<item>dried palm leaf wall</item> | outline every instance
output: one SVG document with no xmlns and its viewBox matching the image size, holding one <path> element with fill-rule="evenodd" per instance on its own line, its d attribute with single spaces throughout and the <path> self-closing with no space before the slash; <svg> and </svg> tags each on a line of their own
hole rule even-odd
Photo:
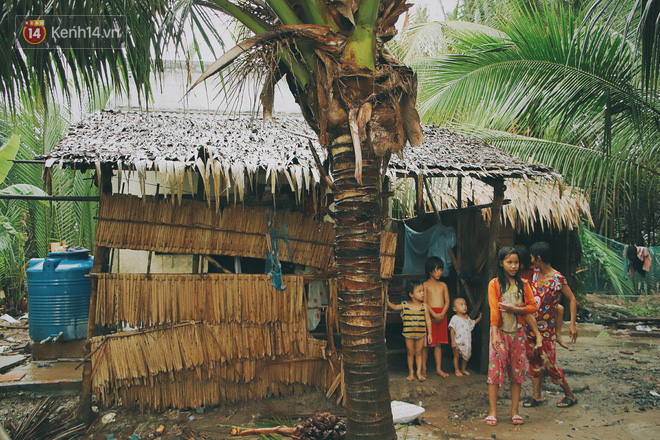
<svg viewBox="0 0 660 440">
<path fill-rule="evenodd" d="M 285 275 L 282 280 L 287 289 L 281 292 L 273 288 L 270 276 L 257 274 L 150 274 L 115 273 L 95 275 L 97 282 L 96 320 L 99 325 L 127 325 L 133 327 L 150 326 L 174 322 L 201 321 L 211 324 L 226 323 L 252 323 L 259 324 L 272 323 L 301 324 L 304 309 L 304 284 L 301 276 Z"/>
<path fill-rule="evenodd" d="M 325 269 L 329 267 L 333 258 L 334 240 L 334 230 L 332 224 L 319 222 L 298 212 L 281 211 L 268 213 L 263 207 L 235 205 L 218 212 L 202 201 L 182 200 L 180 204 L 159 200 L 154 197 L 141 198 L 127 195 L 102 196 L 99 206 L 96 240 L 96 245 L 112 248 L 143 250 L 185 254 L 225 255 L 264 258 L 268 252 L 268 215 L 271 219 L 271 228 L 279 231 L 279 256 L 281 260 Z M 284 225 L 289 243 L 290 257 L 284 238 Z"/>
<path fill-rule="evenodd" d="M 222 402 L 264 398 L 270 394 L 285 394 L 312 387 L 327 388 L 334 376 L 325 354 L 326 343 L 309 337 L 303 300 L 304 286 L 301 276 L 283 276 L 287 290 L 275 291 L 268 276 L 240 274 L 170 275 L 114 274 L 100 274 L 97 278 L 98 292 L 97 315 L 99 324 L 147 324 L 149 328 L 92 338 L 93 389 L 102 404 L 108 406 L 114 404 L 159 410 L 167 407 L 182 408 L 216 405 Z"/>
<path fill-rule="evenodd" d="M 102 405 L 136 406 L 142 409 L 187 408 L 301 392 L 312 387 L 328 389 L 340 374 L 339 364 L 330 362 L 326 355 L 326 342 L 309 337 L 306 309 L 304 275 L 283 275 L 284 292 L 273 289 L 271 276 L 255 274 L 169 274 L 93 273 L 96 299 L 94 313 L 96 325 L 111 327 L 129 326 L 137 329 L 91 339 L 92 365 L 91 387 Z M 333 266 L 334 231 L 331 224 L 322 224 L 299 213 L 268 211 L 261 207 L 231 206 L 218 213 L 204 202 L 188 200 L 177 201 L 119 195 L 101 198 L 96 241 L 100 247 L 189 254 L 232 255 L 265 258 L 270 247 L 268 217 L 279 232 L 280 259 L 323 269 Z M 393 273 L 397 234 L 384 232 L 381 245 L 382 277 L 389 278 Z M 330 341 L 336 324 L 336 282 L 330 279 L 331 301 L 326 316 Z M 284 223 L 293 259 L 289 255 L 283 236 Z"/>
<path fill-rule="evenodd" d="M 184 254 L 225 255 L 259 258 L 265 258 L 269 248 L 268 215 L 271 219 L 271 229 L 278 229 L 278 246 L 280 260 L 325 269 L 334 265 L 334 231 L 332 223 L 321 223 L 300 213 L 287 211 L 271 212 L 262 207 L 234 205 L 217 212 L 203 201 L 183 200 L 179 203 L 150 197 L 141 198 L 128 195 L 113 195 L 101 197 L 96 232 L 96 245 L 111 248 L 142 250 Z M 381 276 L 385 279 L 391 278 L 394 268 L 394 258 L 396 247 L 396 233 L 383 231 L 381 241 Z M 285 225 L 289 248 L 287 248 L 283 232 Z"/>
<path fill-rule="evenodd" d="M 119 404 L 147 409 L 188 408 L 297 392 L 314 387 L 328 389 L 340 366 L 334 367 L 326 357 L 326 342 L 309 337 L 303 275 L 285 275 L 282 280 L 287 290 L 277 291 L 268 275 L 239 274 L 140 274 L 95 273 L 95 324 L 108 327 L 128 325 L 139 329 L 92 338 L 92 389 L 101 403 L 106 406 Z M 233 206 L 217 213 L 204 202 L 183 200 L 181 204 L 149 198 L 115 195 L 103 197 L 100 204 L 97 247 L 132 249 L 187 254 L 235 255 L 265 258 L 269 248 L 268 215 L 282 238 L 279 243 L 280 259 L 325 269 L 332 264 L 334 234 L 332 225 L 322 224 L 298 213 L 270 212 L 258 207 Z M 283 236 L 285 222 L 292 256 L 290 258 Z"/>
</svg>

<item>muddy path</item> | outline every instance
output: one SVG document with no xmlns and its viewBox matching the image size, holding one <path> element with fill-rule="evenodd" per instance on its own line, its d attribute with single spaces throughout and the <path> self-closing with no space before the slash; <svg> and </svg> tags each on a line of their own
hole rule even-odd
<svg viewBox="0 0 660 440">
<path fill-rule="evenodd" d="M 498 405 L 498 426 L 488 427 L 483 420 L 488 408 L 486 377 L 475 373 L 468 377 L 450 377 L 444 380 L 435 375 L 423 384 L 405 385 L 405 370 L 392 372 L 392 394 L 394 398 L 413 402 L 421 400 L 427 410 L 419 426 L 410 426 L 402 438 L 415 439 L 428 438 L 429 434 L 434 438 L 563 439 L 656 439 L 660 430 L 660 339 L 649 337 L 632 337 L 629 332 L 607 329 L 600 325 L 578 323 L 579 339 L 569 350 L 558 349 L 558 362 L 565 372 L 572 388 L 579 401 L 576 406 L 566 409 L 556 407 L 556 403 L 563 395 L 561 389 L 548 381 L 544 381 L 544 404 L 535 408 L 520 408 L 526 424 L 514 427 L 510 421 L 510 394 L 506 388 L 501 389 Z M 522 398 L 532 396 L 531 380 L 523 385 Z"/>
<path fill-rule="evenodd" d="M 483 420 L 488 407 L 486 377 L 473 371 L 470 377 L 451 376 L 445 379 L 431 373 L 426 383 L 406 381 L 405 354 L 390 356 L 390 385 L 393 399 L 422 404 L 426 409 L 418 424 L 397 426 L 399 439 L 419 440 L 472 438 L 477 439 L 633 439 L 648 440 L 657 438 L 660 430 L 660 338 L 630 335 L 629 331 L 609 329 L 596 324 L 578 324 L 580 337 L 570 350 L 558 350 L 558 362 L 565 372 L 580 403 L 569 409 L 556 408 L 556 402 L 562 395 L 561 390 L 547 381 L 544 385 L 544 404 L 536 408 L 520 408 L 526 424 L 514 427 L 509 419 L 510 396 L 506 387 L 501 390 L 498 408 L 499 424 L 494 427 L 486 426 Z M 295 423 L 312 413 L 329 411 L 341 416 L 346 411 L 319 392 L 306 395 L 189 411 L 170 410 L 163 413 L 140 414 L 126 409 L 101 410 L 97 421 L 83 438 L 107 440 L 111 439 L 150 438 L 162 424 L 162 439 L 237 439 L 229 434 L 230 426 L 257 427 L 274 420 L 280 423 Z M 0 419 L 4 420 L 9 415 L 17 420 L 34 405 L 38 396 L 23 394 L 3 397 L 0 403 Z M 60 396 L 61 404 L 75 411 L 77 397 Z M 447 352 L 442 363 L 445 371 L 453 371 Z M 523 384 L 523 398 L 531 395 L 531 381 Z M 104 424 L 100 419 L 109 413 L 115 413 L 114 421 Z M 428 368 L 433 371 L 432 361 Z"/>
</svg>

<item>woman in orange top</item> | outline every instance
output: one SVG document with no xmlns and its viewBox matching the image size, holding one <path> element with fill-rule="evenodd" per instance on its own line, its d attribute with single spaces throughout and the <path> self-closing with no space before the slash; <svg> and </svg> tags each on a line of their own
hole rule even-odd
<svg viewBox="0 0 660 440">
<path fill-rule="evenodd" d="M 504 383 L 504 376 L 507 372 L 511 386 L 512 412 L 512 424 L 517 425 L 523 424 L 524 420 L 518 411 L 521 389 L 521 385 L 527 377 L 527 360 L 525 350 L 525 333 L 524 324 L 528 322 L 537 337 L 537 345 L 543 342 L 532 314 L 538 310 L 531 287 L 519 277 L 520 261 L 518 252 L 512 247 L 507 247 L 500 250 L 498 257 L 498 276 L 489 282 L 488 297 L 491 314 L 491 322 L 488 377 L 490 411 L 484 422 L 492 426 L 497 424 L 496 407 L 499 389 Z"/>
</svg>

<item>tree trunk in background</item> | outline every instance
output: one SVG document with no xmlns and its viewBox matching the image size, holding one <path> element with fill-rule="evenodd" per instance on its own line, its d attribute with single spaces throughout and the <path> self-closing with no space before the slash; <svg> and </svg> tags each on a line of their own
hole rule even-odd
<svg viewBox="0 0 660 440">
<path fill-rule="evenodd" d="M 384 333 L 385 329 L 384 300 L 380 275 L 380 233 L 381 229 L 379 197 L 379 176 L 381 160 L 366 148 L 362 148 L 362 185 L 355 179 L 355 155 L 352 143 L 337 143 L 331 147 L 332 159 L 331 171 L 335 186 L 333 191 L 336 210 L 333 214 L 336 224 L 335 256 L 337 265 L 339 313 L 346 390 L 347 428 L 351 439 L 394 440 L 396 436 L 392 420 Z M 347 139 L 342 135 L 338 140 Z"/>
</svg>

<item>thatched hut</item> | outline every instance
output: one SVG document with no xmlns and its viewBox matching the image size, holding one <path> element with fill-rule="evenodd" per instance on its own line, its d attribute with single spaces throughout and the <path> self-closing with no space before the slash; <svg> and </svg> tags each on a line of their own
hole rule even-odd
<svg viewBox="0 0 660 440">
<path fill-rule="evenodd" d="M 301 117 L 281 116 L 269 122 L 250 116 L 224 116 L 205 113 L 176 113 L 98 112 L 71 129 L 69 135 L 45 157 L 46 177 L 54 166 L 96 170 L 100 194 L 88 336 L 91 362 L 85 364 L 82 406 L 88 406 L 92 390 L 103 405 L 120 404 L 145 408 L 190 407 L 287 394 L 317 386 L 342 397 L 341 363 L 335 349 L 333 334 L 336 330 L 336 287 L 333 276 L 334 225 L 324 220 L 326 210 L 333 208 L 324 152 Z M 495 187 L 494 201 L 486 203 L 496 212 L 503 206 L 503 179 L 557 179 L 548 167 L 527 164 L 489 146 L 436 127 L 426 127 L 423 145 L 391 160 L 389 174 L 391 181 L 406 176 L 416 179 L 418 213 L 424 213 L 424 182 L 429 178 L 452 176 L 477 179 Z M 393 276 L 397 235 L 384 231 L 381 246 L 381 274 L 384 280 Z M 315 339 L 308 333 L 307 307 L 325 308 L 326 340 Z M 328 283 L 329 304 L 315 307 L 306 302 L 306 284 L 321 280 Z M 488 234 L 491 254 L 499 229 L 498 220 Z M 384 202 L 390 194 L 389 182 L 383 182 Z M 383 202 L 382 213 L 387 218 L 390 207 Z"/>
</svg>

